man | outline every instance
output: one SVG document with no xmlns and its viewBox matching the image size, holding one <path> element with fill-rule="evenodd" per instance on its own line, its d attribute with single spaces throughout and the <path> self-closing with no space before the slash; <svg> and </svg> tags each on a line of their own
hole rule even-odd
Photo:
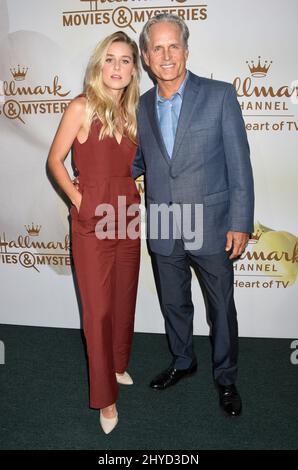
<svg viewBox="0 0 298 470">
<path fill-rule="evenodd" d="M 219 393 L 220 405 L 227 416 L 238 416 L 241 412 L 241 399 L 235 385 L 237 370 L 237 342 L 238 338 L 237 317 L 233 295 L 233 260 L 243 252 L 253 228 L 253 209 L 254 205 L 253 182 L 246 131 L 234 87 L 230 84 L 199 77 L 186 70 L 189 31 L 184 21 L 175 15 L 161 14 L 147 21 L 140 36 L 140 47 L 143 59 L 158 84 L 142 96 L 138 115 L 139 149 L 133 167 L 133 177 L 145 174 L 148 240 L 158 293 L 165 322 L 165 327 L 173 360 L 168 368 L 151 381 L 150 386 L 156 390 L 163 390 L 197 371 L 197 363 L 193 348 L 193 306 L 191 298 L 191 264 L 200 283 L 212 328 L 213 374 Z M 182 228 L 178 223 L 181 212 L 173 211 L 172 224 L 166 237 L 162 234 L 163 227 L 160 221 L 160 213 L 152 212 L 158 205 L 182 209 Z M 201 231 L 202 243 L 190 243 L 186 235 L 185 224 L 195 225 L 194 237 Z M 191 211 L 185 217 L 183 209 L 187 204 Z"/>
</svg>

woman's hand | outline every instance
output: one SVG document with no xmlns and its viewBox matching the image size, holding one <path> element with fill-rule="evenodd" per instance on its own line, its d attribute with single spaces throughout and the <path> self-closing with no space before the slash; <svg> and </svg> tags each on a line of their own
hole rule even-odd
<svg viewBox="0 0 298 470">
<path fill-rule="evenodd" d="M 80 190 L 77 190 L 77 194 L 76 194 L 74 199 L 72 203 L 74 203 L 72 204 L 76 207 L 78 214 L 80 209 L 82 198 L 82 194 L 78 191 Z"/>
<path fill-rule="evenodd" d="M 75 198 L 72 203 L 76 207 L 77 211 L 78 212 L 79 212 L 82 199 L 82 195 L 79 190 L 79 178 L 77 175 L 72 181 L 73 185 L 77 191 L 77 194 L 75 194 Z"/>
<path fill-rule="evenodd" d="M 73 178 L 72 181 L 72 182 L 76 189 L 79 189 L 79 176 L 77 176 Z"/>
</svg>

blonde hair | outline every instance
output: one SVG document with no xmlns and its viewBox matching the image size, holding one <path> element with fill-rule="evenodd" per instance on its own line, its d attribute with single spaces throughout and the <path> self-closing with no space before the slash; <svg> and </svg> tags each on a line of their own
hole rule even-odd
<svg viewBox="0 0 298 470">
<path fill-rule="evenodd" d="M 87 99 L 86 113 L 87 119 L 90 128 L 92 122 L 97 118 L 101 121 L 102 125 L 99 135 L 99 139 L 103 139 L 106 137 L 113 137 L 119 121 L 124 125 L 123 131 L 127 137 L 136 143 L 137 137 L 137 127 L 136 110 L 139 98 L 140 59 L 137 44 L 125 33 L 120 31 L 110 35 L 101 41 L 96 47 L 89 61 L 85 77 L 84 88 L 84 93 Z M 129 84 L 124 91 L 119 103 L 115 103 L 112 98 L 103 82 L 102 74 L 102 70 L 106 57 L 109 48 L 113 42 L 123 42 L 127 44 L 131 47 L 135 71 Z"/>
</svg>

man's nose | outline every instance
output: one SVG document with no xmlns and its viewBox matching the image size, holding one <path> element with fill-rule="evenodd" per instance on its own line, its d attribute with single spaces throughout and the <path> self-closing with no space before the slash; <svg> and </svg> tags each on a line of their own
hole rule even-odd
<svg viewBox="0 0 298 470">
<path fill-rule="evenodd" d="M 165 61 L 168 61 L 170 58 L 170 49 L 168 48 L 164 48 L 164 57 L 163 57 Z"/>
</svg>

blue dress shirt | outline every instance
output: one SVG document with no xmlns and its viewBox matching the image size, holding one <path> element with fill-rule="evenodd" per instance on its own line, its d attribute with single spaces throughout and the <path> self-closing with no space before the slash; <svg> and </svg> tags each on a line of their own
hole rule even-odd
<svg viewBox="0 0 298 470">
<path fill-rule="evenodd" d="M 189 74 L 187 70 L 186 76 L 184 80 L 180 86 L 178 90 L 170 99 L 166 99 L 160 96 L 158 88 L 157 86 L 156 98 L 156 102 L 157 114 L 159 122 L 161 132 L 169 157 L 171 159 L 173 150 L 177 126 L 182 104 L 183 94 L 188 76 Z"/>
</svg>

